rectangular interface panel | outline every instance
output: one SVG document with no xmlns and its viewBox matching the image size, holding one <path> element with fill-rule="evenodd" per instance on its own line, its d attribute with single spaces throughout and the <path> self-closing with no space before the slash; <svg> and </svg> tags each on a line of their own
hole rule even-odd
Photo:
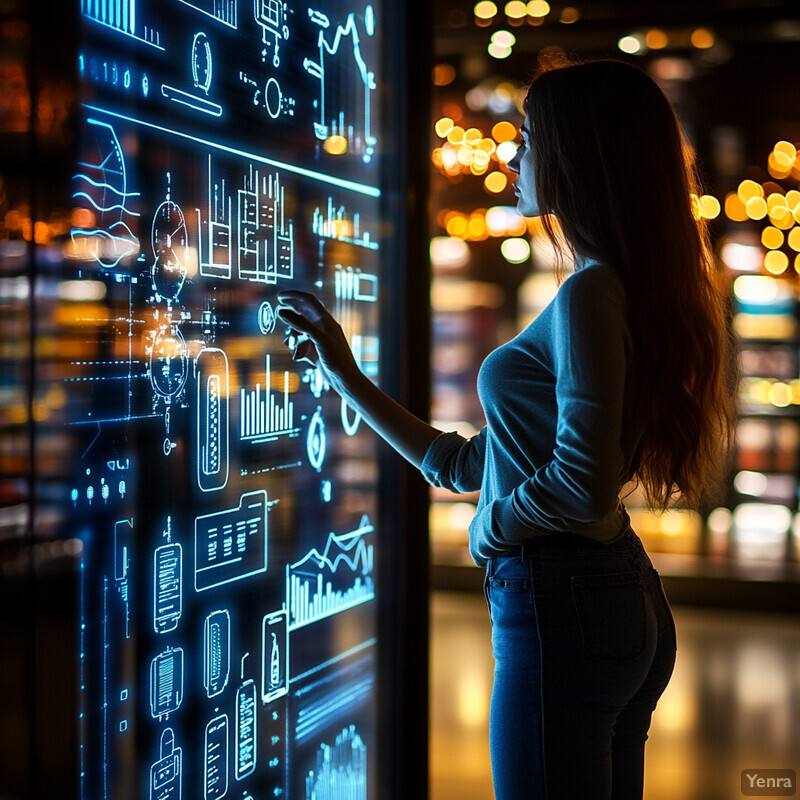
<svg viewBox="0 0 800 800">
<path fill-rule="evenodd" d="M 395 243 L 404 235 L 388 205 L 402 195 L 397 164 L 396 110 L 385 99 L 400 96 L 384 66 L 395 7 L 366 0 L 74 0 L 80 23 L 75 65 L 79 88 L 75 163 L 71 173 L 71 225 L 62 274 L 74 300 L 60 316 L 77 353 L 61 362 L 73 471 L 65 499 L 70 522 L 82 537 L 79 796 L 88 800 L 133 796 L 153 800 L 188 798 L 377 800 L 381 795 L 377 761 L 378 628 L 376 558 L 392 559 L 392 545 L 382 545 L 374 436 L 332 390 L 315 364 L 293 360 L 278 312 L 281 289 L 312 291 L 339 319 L 361 368 L 375 382 L 381 381 L 381 306 L 400 270 Z"/>
</svg>

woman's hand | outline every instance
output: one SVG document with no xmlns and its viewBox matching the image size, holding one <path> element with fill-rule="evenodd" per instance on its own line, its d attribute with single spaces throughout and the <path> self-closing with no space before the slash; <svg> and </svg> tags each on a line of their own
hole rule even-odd
<svg viewBox="0 0 800 800">
<path fill-rule="evenodd" d="M 347 389 L 363 376 L 357 364 L 341 327 L 316 296 L 308 292 L 289 290 L 278 293 L 280 305 L 277 310 L 277 316 L 291 327 L 286 342 L 293 347 L 293 359 L 297 361 L 308 361 L 322 370 L 324 378 L 339 394 L 348 394 Z M 290 340 L 300 334 L 295 344 Z"/>
</svg>

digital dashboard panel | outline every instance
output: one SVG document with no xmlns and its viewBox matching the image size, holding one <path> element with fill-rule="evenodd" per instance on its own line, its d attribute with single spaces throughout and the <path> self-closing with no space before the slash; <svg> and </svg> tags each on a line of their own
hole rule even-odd
<svg viewBox="0 0 800 800">
<path fill-rule="evenodd" d="M 392 557 L 381 536 L 375 438 L 311 364 L 293 361 L 277 311 L 279 291 L 295 287 L 316 293 L 340 321 L 362 371 L 377 382 L 381 373 L 381 318 L 397 265 L 390 242 L 403 234 L 387 213 L 386 196 L 399 188 L 388 178 L 385 48 L 393 24 L 383 2 L 241 0 L 81 0 L 77 64 L 80 92 L 67 266 L 75 300 L 66 312 L 71 333 L 85 343 L 81 358 L 69 358 L 64 382 L 68 423 L 76 445 L 69 496 L 71 525 L 82 542 L 80 590 L 80 794 L 82 798 L 358 800 L 380 796 L 376 761 L 379 559 Z"/>
</svg>

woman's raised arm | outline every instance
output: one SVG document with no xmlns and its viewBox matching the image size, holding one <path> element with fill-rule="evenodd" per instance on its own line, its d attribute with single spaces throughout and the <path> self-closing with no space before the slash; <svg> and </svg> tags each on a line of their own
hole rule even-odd
<svg viewBox="0 0 800 800">
<path fill-rule="evenodd" d="M 359 369 L 341 327 L 314 294 L 298 291 L 283 291 L 277 296 L 281 305 L 277 310 L 278 316 L 300 336 L 293 350 L 293 359 L 309 361 L 319 368 L 330 385 L 376 432 L 413 465 L 420 469 L 430 443 L 442 432 L 411 413 L 374 385 Z"/>
</svg>

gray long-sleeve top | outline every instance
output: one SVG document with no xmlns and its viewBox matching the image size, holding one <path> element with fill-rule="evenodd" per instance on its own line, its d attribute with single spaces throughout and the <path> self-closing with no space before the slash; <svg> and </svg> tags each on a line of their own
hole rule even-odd
<svg viewBox="0 0 800 800">
<path fill-rule="evenodd" d="M 478 565 L 542 534 L 569 531 L 609 543 L 623 532 L 629 520 L 618 495 L 623 484 L 632 477 L 635 454 L 642 430 L 641 414 L 632 401 L 637 377 L 624 284 L 615 268 L 593 263 L 575 272 L 561 286 L 555 298 L 521 334 L 489 355 L 479 371 L 478 390 L 487 423 L 479 434 L 467 440 L 453 432 L 442 434 L 431 443 L 422 465 L 423 474 L 430 483 L 459 493 L 481 489 L 479 505 L 470 529 L 470 553 Z"/>
</svg>

